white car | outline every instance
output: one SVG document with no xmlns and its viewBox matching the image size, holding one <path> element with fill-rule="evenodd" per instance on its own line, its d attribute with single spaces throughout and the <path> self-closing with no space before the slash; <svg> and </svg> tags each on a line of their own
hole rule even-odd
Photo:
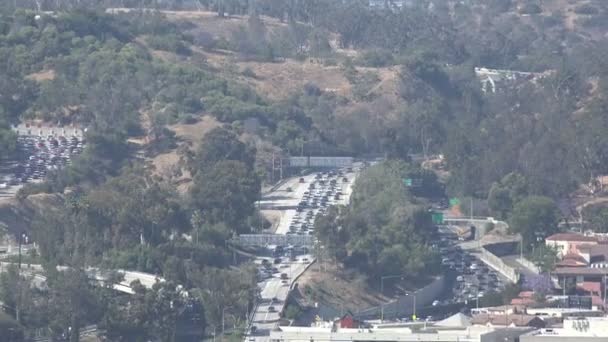
<svg viewBox="0 0 608 342">
<path fill-rule="evenodd" d="M 8 188 L 8 187 L 7 183 L 0 183 L 0 189 L 4 189 Z"/>
<path fill-rule="evenodd" d="M 476 263 L 472 263 L 470 267 L 471 270 L 477 270 L 479 268 L 477 264 Z"/>
<path fill-rule="evenodd" d="M 436 300 L 432 302 L 432 306 L 437 306 L 441 303 L 437 300 Z"/>
</svg>

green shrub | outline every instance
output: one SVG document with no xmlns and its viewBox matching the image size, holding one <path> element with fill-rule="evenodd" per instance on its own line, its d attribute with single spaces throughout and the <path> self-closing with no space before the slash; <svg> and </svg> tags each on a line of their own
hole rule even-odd
<svg viewBox="0 0 608 342">
<path fill-rule="evenodd" d="M 598 14 L 599 12 L 598 8 L 590 4 L 584 4 L 577 6 L 574 10 L 575 13 L 580 14 L 587 15 L 591 15 Z"/>
<path fill-rule="evenodd" d="M 538 14 L 542 12 L 542 11 L 541 7 L 537 4 L 532 3 L 528 3 L 526 4 L 525 4 L 519 8 L 519 13 L 522 14 Z"/>
<path fill-rule="evenodd" d="M 257 76 L 253 70 L 251 68 L 247 67 L 240 73 L 243 75 L 243 76 L 253 78 L 257 78 Z"/>
<path fill-rule="evenodd" d="M 375 49 L 373 50 L 368 50 L 362 53 L 356 60 L 357 64 L 369 67 L 386 67 L 384 66 L 394 65 L 395 61 L 393 55 L 390 51 L 379 49 Z"/>
</svg>

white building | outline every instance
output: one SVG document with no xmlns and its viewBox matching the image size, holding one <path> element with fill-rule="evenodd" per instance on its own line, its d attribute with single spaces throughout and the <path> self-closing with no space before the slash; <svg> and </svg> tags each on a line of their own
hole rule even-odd
<svg viewBox="0 0 608 342">
<path fill-rule="evenodd" d="M 608 317 L 588 317 L 584 318 L 566 318 L 563 323 L 563 328 L 543 329 L 525 334 L 519 337 L 521 342 L 603 342 L 608 341 Z"/>
<path fill-rule="evenodd" d="M 413 341 L 422 342 L 430 341 L 439 342 L 514 342 L 521 335 L 531 331 L 526 328 L 496 328 L 484 326 L 452 327 L 438 327 L 430 324 L 425 328 L 422 323 L 416 323 L 409 328 L 405 327 L 386 328 L 344 329 L 335 327 L 281 327 L 270 333 L 270 342 L 362 342 L 366 341 L 399 342 Z"/>
</svg>

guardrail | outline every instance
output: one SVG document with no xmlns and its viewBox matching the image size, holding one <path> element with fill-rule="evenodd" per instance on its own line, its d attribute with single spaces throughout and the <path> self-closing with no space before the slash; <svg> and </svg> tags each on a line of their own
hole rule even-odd
<svg viewBox="0 0 608 342">
<path fill-rule="evenodd" d="M 489 266 L 494 269 L 500 273 L 512 282 L 516 284 L 519 280 L 520 275 L 518 271 L 504 263 L 499 257 L 493 254 L 486 249 L 482 247 L 480 250 L 480 260 L 487 264 Z"/>
</svg>

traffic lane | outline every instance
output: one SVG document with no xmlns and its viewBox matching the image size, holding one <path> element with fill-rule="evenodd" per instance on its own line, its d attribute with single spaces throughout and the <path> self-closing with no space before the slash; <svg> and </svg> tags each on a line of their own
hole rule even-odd
<svg viewBox="0 0 608 342">
<path fill-rule="evenodd" d="M 280 314 L 283 310 L 289 293 L 290 287 L 293 282 L 293 278 L 283 279 L 275 278 L 267 282 L 265 287 L 261 294 L 261 299 L 253 319 L 254 324 L 259 323 L 265 323 L 278 321 L 280 318 Z M 292 276 L 296 276 L 303 272 L 310 263 L 292 264 Z"/>
<path fill-rule="evenodd" d="M 263 196 L 261 200 L 257 203 L 260 208 L 268 209 L 275 208 L 279 210 L 282 208 L 296 207 L 302 199 L 310 184 L 310 183 L 314 182 L 314 174 L 303 177 L 295 177 L 286 182 L 278 189 Z M 304 182 L 300 184 L 299 178 L 303 178 Z"/>
<path fill-rule="evenodd" d="M 264 202 L 274 202 L 279 201 L 289 203 L 292 201 L 302 197 L 304 193 L 308 188 L 309 184 L 314 181 L 314 174 L 301 177 L 294 177 L 290 178 L 283 183 L 279 188 L 264 195 L 261 199 Z M 300 178 L 304 178 L 304 182 L 300 183 Z"/>
<path fill-rule="evenodd" d="M 272 277 L 266 280 L 263 290 L 261 292 L 261 298 L 269 300 L 276 297 L 281 300 L 286 299 L 289 288 L 294 279 L 308 267 L 311 263 L 310 261 L 304 262 L 298 261 L 300 262 L 291 262 L 279 264 L 280 273 L 275 273 Z M 312 260 L 312 255 L 306 254 L 299 256 L 299 260 L 305 259 Z M 281 279 L 281 274 L 287 274 L 287 279 Z M 281 268 L 281 265 L 288 265 L 288 268 Z"/>
</svg>

